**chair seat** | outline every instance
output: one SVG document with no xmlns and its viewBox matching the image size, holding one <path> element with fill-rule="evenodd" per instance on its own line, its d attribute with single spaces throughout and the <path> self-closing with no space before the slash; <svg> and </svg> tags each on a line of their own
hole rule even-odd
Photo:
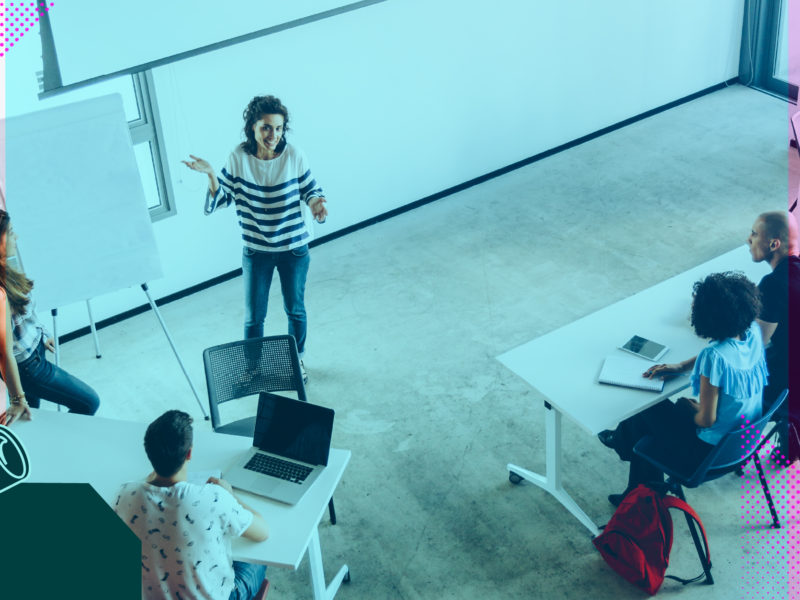
<svg viewBox="0 0 800 600">
<path fill-rule="evenodd" d="M 648 436 L 639 441 L 634 450 L 636 454 L 644 457 L 667 476 L 680 482 L 683 486 L 691 488 L 698 487 L 704 480 L 703 476 L 696 478 L 697 462 L 687 462 L 683 464 L 676 460 L 676 453 L 666 444 L 661 442 L 654 437 Z M 728 472 L 736 467 L 725 469 L 718 476 Z"/>
<path fill-rule="evenodd" d="M 255 430 L 256 416 L 251 417 L 232 422 L 218 427 L 214 431 L 217 433 L 222 433 L 226 434 L 252 438 Z"/>
</svg>

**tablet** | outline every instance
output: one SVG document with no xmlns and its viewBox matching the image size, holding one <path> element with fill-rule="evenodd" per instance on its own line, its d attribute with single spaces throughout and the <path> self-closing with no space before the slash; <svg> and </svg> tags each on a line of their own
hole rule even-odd
<svg viewBox="0 0 800 600">
<path fill-rule="evenodd" d="M 652 361 L 656 361 L 662 357 L 668 350 L 667 346 L 658 343 L 636 335 L 634 335 L 620 348 L 623 350 Z"/>
</svg>

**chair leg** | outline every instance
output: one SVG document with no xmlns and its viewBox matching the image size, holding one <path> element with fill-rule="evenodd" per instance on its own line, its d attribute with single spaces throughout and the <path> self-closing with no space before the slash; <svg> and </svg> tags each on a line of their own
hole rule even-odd
<svg viewBox="0 0 800 600">
<path fill-rule="evenodd" d="M 333 499 L 331 498 L 328 505 L 331 524 L 334 525 L 336 524 L 336 516 Z"/>
<path fill-rule="evenodd" d="M 705 580 L 707 584 L 712 585 L 715 583 L 711 572 L 711 564 L 706 554 L 698 533 L 693 519 L 688 514 L 684 513 L 685 518 L 691 535 L 699 558 L 705 575 Z M 680 487 L 678 487 L 675 494 L 682 500 L 686 501 L 685 497 Z"/>
<path fill-rule="evenodd" d="M 763 491 L 769 507 L 771 515 L 773 519 L 772 528 L 780 528 L 780 523 L 773 502 L 758 454 L 754 452 L 754 461 L 756 465 Z"/>
</svg>

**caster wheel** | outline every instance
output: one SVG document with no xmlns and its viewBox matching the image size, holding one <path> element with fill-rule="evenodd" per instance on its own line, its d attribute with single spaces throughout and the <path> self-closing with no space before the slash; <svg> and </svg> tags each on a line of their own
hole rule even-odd
<svg viewBox="0 0 800 600">
<path fill-rule="evenodd" d="M 350 572 L 349 569 L 346 574 L 344 576 L 342 581 L 344 582 L 342 583 L 350 583 L 351 579 Z"/>
<path fill-rule="evenodd" d="M 517 485 L 521 483 L 524 479 L 516 473 L 510 470 L 509 475 L 509 481 L 513 484 Z"/>
</svg>

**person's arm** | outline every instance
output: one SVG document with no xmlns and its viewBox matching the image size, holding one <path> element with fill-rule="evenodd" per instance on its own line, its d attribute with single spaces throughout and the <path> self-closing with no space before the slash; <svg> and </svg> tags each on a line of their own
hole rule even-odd
<svg viewBox="0 0 800 600">
<path fill-rule="evenodd" d="M 245 509 L 253 514 L 253 519 L 250 525 L 241 535 L 241 536 L 256 542 L 260 542 L 266 540 L 269 534 L 269 528 L 267 523 L 261 514 L 245 503 L 234 493 L 231 485 L 226 480 L 210 476 L 207 482 L 218 485 L 230 493 L 237 502 Z"/>
<path fill-rule="evenodd" d="M 204 173 L 208 176 L 209 184 L 209 190 L 212 196 L 216 195 L 216 192 L 219 186 L 216 174 L 209 162 L 201 158 L 190 154 L 191 161 L 180 161 L 191 169 L 199 172 Z"/>
<path fill-rule="evenodd" d="M 756 317 L 756 321 L 761 329 L 762 336 L 762 340 L 765 347 L 770 341 L 772 336 L 777 329 L 778 323 L 774 322 L 764 321 Z"/>
<path fill-rule="evenodd" d="M 10 403 L 6 412 L 5 426 L 20 418 L 30 420 L 32 416 L 21 383 L 15 358 L 13 352 L 13 332 L 10 314 L 11 310 L 4 293 L 0 306 L 1 318 L 5 323 L 0 350 L 0 369 L 8 390 Z"/>
<path fill-rule="evenodd" d="M 309 207 L 315 220 L 320 223 L 324 222 L 327 216 L 328 212 L 325 206 L 326 200 L 322 189 L 314 178 L 303 152 L 297 149 L 297 172 L 298 182 L 302 182 L 300 190 L 302 199 Z"/>
<path fill-rule="evenodd" d="M 241 506 L 253 514 L 253 519 L 250 525 L 242 534 L 242 536 L 253 541 L 258 542 L 265 541 L 269 535 L 269 528 L 267 522 L 260 513 L 242 501 L 239 497 L 234 494 L 234 498 L 238 501 Z"/>
<path fill-rule="evenodd" d="M 661 364 L 655 365 L 646 370 L 642 376 L 651 379 L 658 377 L 662 379 L 667 379 L 676 376 L 693 368 L 697 358 L 697 355 L 679 363 Z"/>
<path fill-rule="evenodd" d="M 220 180 L 217 176 L 213 168 L 208 161 L 193 155 L 189 156 L 194 160 L 188 161 L 181 161 L 188 167 L 193 170 L 207 174 L 208 180 L 208 190 L 205 203 L 204 214 L 209 215 L 219 208 L 231 205 L 234 201 L 234 197 L 231 191 L 231 182 L 225 180 Z M 228 159 L 223 172 L 223 176 L 234 172 L 233 154 Z M 220 181 L 224 182 L 221 187 Z"/>
<path fill-rule="evenodd" d="M 699 407 L 694 419 L 696 425 L 704 428 L 712 426 L 716 422 L 717 416 L 717 408 L 719 396 L 719 388 L 711 384 L 709 378 L 701 374 L 700 380 Z"/>
</svg>

